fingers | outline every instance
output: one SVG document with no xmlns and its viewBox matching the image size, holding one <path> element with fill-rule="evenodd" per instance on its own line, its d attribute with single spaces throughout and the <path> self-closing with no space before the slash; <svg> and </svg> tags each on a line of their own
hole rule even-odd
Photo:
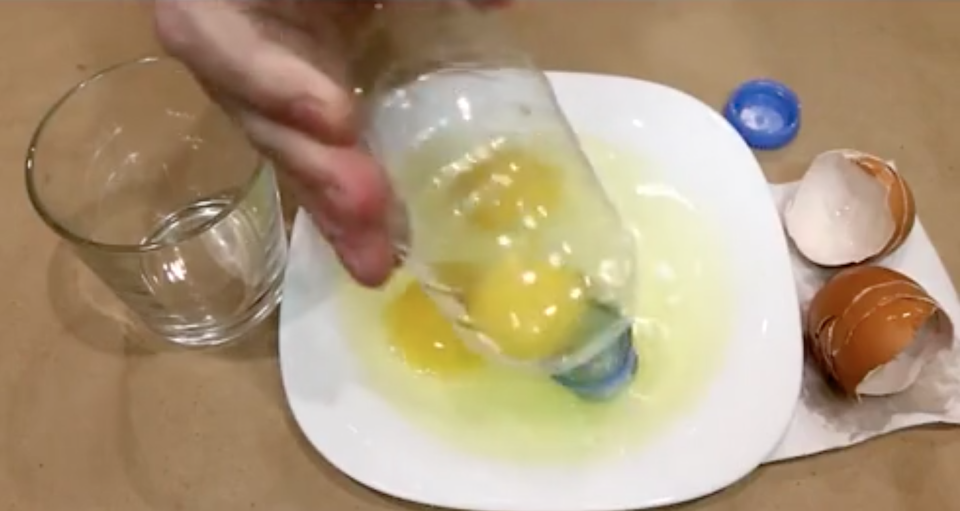
<svg viewBox="0 0 960 511">
<path fill-rule="evenodd" d="M 242 9 L 244 2 L 185 0 L 158 0 L 155 5 L 155 21 L 158 36 L 166 51 L 188 65 L 201 80 L 216 87 L 216 93 L 228 95 L 279 122 L 297 127 L 319 139 L 332 143 L 350 145 L 357 139 L 357 129 L 353 122 L 352 97 L 340 84 L 285 45 L 266 37 L 265 27 L 259 26 Z M 297 35 L 288 33 L 289 38 Z"/>
<path fill-rule="evenodd" d="M 390 191 L 384 176 L 372 158 L 356 148 L 357 130 L 353 123 L 352 96 L 335 80 L 337 53 L 334 44 L 321 44 L 306 30 L 300 29 L 281 18 L 252 14 L 256 8 L 267 8 L 254 0 L 243 2 L 211 0 L 157 0 L 155 18 L 158 36 L 169 53 L 186 64 L 208 91 L 236 118 L 256 146 L 282 168 L 294 183 L 298 200 L 333 246 L 345 267 L 361 285 L 376 286 L 387 280 L 394 266 L 394 253 L 386 222 Z M 277 0 L 271 0 L 270 7 L 280 9 Z"/>
<path fill-rule="evenodd" d="M 256 146 L 273 159 L 296 183 L 295 194 L 356 280 L 365 285 L 376 286 L 388 279 L 396 260 L 388 223 L 391 193 L 385 177 L 372 157 L 356 148 L 359 135 L 354 116 L 352 94 L 337 77 L 346 75 L 340 54 L 335 42 L 319 40 L 353 25 L 346 20 L 358 23 L 370 12 L 368 4 L 343 3 L 344 18 L 328 17 L 310 9 L 327 9 L 331 4 L 275 0 L 156 0 L 154 18 L 159 39 L 169 53 L 186 64 L 217 100 L 233 112 Z M 495 7 L 508 3 L 502 0 L 471 0 L 482 6 Z"/>
<path fill-rule="evenodd" d="M 295 130 L 288 128 L 249 111 L 242 111 L 237 115 L 240 123 L 263 152 L 272 156 L 275 162 L 285 168 L 295 184 L 294 192 L 301 204 L 334 248 L 344 265 L 355 279 L 362 284 L 370 286 L 380 285 L 388 278 L 394 267 L 395 254 L 388 228 L 388 211 L 391 195 L 379 168 L 371 157 L 358 149 L 323 145 Z"/>
</svg>

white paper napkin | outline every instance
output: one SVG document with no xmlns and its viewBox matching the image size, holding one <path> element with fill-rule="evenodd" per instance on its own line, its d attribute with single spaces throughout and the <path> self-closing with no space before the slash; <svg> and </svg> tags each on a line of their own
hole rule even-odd
<svg viewBox="0 0 960 511">
<path fill-rule="evenodd" d="M 865 398 L 858 403 L 839 398 L 828 389 L 821 374 L 809 364 L 805 366 L 801 395 L 790 427 L 779 445 L 768 459 L 768 463 L 811 455 L 856 444 L 887 433 L 923 424 L 938 423 L 960 424 L 960 351 L 955 338 L 954 349 L 943 353 L 939 359 L 926 367 L 917 382 L 905 392 L 894 396 L 878 398 Z M 899 250 L 876 264 L 897 270 L 916 280 L 940 303 L 960 332 L 960 302 L 951 280 L 926 232 L 918 221 L 910 236 Z M 801 306 L 805 311 L 808 303 L 831 273 L 808 264 L 794 250 L 792 254 L 794 275 Z M 770 186 L 781 213 L 796 188 L 796 183 Z"/>
</svg>

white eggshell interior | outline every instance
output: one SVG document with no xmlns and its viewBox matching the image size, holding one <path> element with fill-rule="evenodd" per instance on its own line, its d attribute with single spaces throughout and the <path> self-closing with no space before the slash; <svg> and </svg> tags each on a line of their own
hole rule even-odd
<svg viewBox="0 0 960 511">
<path fill-rule="evenodd" d="M 944 333 L 939 327 L 936 314 L 919 329 L 916 339 L 892 361 L 876 368 L 867 375 L 857 388 L 857 394 L 871 396 L 882 396 L 894 394 L 904 391 L 916 382 L 925 366 L 934 360 L 942 350 L 949 348 L 949 342 L 945 342 Z"/>
<path fill-rule="evenodd" d="M 844 151 L 832 151 L 818 156 L 812 163 L 784 214 L 785 227 L 789 235 L 804 256 L 815 263 L 827 266 L 837 266 L 862 262 L 878 254 L 895 234 L 896 224 L 888 205 L 888 189 L 878 180 L 858 166 Z"/>
</svg>

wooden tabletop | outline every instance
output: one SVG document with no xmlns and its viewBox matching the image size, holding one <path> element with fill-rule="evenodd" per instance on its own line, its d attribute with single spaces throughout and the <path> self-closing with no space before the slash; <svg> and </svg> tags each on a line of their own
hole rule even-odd
<svg viewBox="0 0 960 511">
<path fill-rule="evenodd" d="M 32 212 L 24 192 L 22 166 L 27 140 L 42 113 L 66 88 L 98 68 L 155 51 L 146 2 L 9 1 L 0 3 L 0 224 L 0 278 L 5 282 L 0 311 L 0 509 L 34 511 L 263 510 L 278 511 L 350 510 L 369 511 L 415 507 L 369 492 L 338 473 L 307 445 L 285 408 L 276 361 L 275 324 L 233 348 L 205 353 L 162 349 L 129 337 L 115 319 L 116 309 Z M 670 84 L 719 107 L 731 89 L 745 79 L 766 75 L 790 83 L 804 100 L 804 128 L 796 143 L 781 151 L 760 157 L 771 181 L 795 180 L 814 154 L 835 147 L 854 147 L 895 160 L 914 189 L 923 222 L 952 275 L 960 276 L 960 247 L 956 232 L 960 211 L 960 150 L 955 119 L 960 111 L 960 2 L 589 1 L 579 2 L 520 2 L 504 14 L 545 68 L 621 74 Z M 683 509 L 710 511 L 834 509 L 848 511 L 936 510 L 956 508 L 960 495 L 960 430 L 934 428 L 897 434 L 844 451 L 764 468 L 733 488 Z"/>
</svg>

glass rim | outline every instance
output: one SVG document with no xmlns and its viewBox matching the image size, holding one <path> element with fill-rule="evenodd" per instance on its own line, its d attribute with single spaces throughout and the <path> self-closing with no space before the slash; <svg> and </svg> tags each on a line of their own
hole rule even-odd
<svg viewBox="0 0 960 511">
<path fill-rule="evenodd" d="M 179 244 L 208 230 L 234 212 L 238 206 L 250 193 L 265 169 L 267 160 L 259 151 L 253 171 L 240 188 L 239 192 L 232 197 L 228 206 L 218 213 L 193 227 L 174 239 L 137 244 L 100 242 L 79 234 L 65 225 L 52 214 L 45 205 L 37 186 L 35 173 L 38 148 L 47 129 L 61 109 L 86 88 L 103 79 L 108 78 L 118 71 L 143 66 L 177 61 L 167 56 L 148 55 L 105 67 L 74 84 L 46 109 L 30 138 L 24 163 L 25 178 L 28 198 L 31 204 L 44 223 L 59 236 L 76 245 L 109 252 L 134 253 L 143 253 L 155 251 Z"/>
</svg>

